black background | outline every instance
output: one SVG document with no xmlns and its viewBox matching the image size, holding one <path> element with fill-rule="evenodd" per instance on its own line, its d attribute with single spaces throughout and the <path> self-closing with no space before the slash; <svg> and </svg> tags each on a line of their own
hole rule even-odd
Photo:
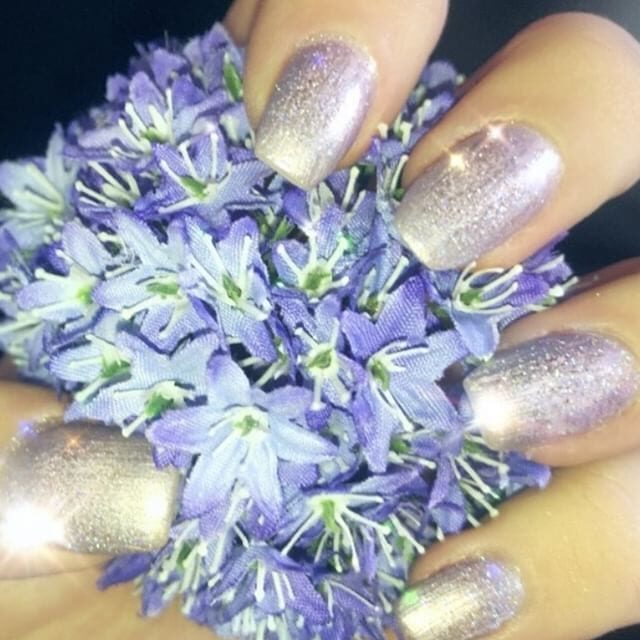
<svg viewBox="0 0 640 640">
<path fill-rule="evenodd" d="M 125 68 L 135 43 L 157 38 L 167 32 L 175 36 L 187 36 L 202 32 L 224 15 L 230 2 L 211 0 L 15 0 L 3 0 L 0 15 L 0 63 L 2 70 L 0 81 L 0 159 L 42 153 L 54 122 L 67 122 L 81 110 L 101 100 L 106 75 Z M 535 19 L 559 11 L 588 11 L 607 16 L 624 26 L 640 40 L 640 0 L 451 0 L 451 10 L 445 32 L 434 56 L 451 58 L 463 73 L 470 73 L 499 48 L 522 27 Z M 584 273 L 628 257 L 640 256 L 640 186 L 636 187 L 626 194 L 606 204 L 587 220 L 577 226 L 565 244 L 567 255 L 578 272 Z M 607 640 L 640 640 L 640 626 L 606 636 Z M 585 183 L 594 177 L 585 175 Z M 372 11 L 377 1 L 371 0 Z"/>
</svg>

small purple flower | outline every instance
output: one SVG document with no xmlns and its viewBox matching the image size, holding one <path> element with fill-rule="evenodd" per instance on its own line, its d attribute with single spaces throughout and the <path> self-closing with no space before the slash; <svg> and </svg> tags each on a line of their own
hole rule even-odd
<svg viewBox="0 0 640 640">
<path fill-rule="evenodd" d="M 117 213 L 129 213 L 140 198 L 142 193 L 148 190 L 153 183 L 149 177 L 139 175 L 126 169 L 120 169 L 98 161 L 89 161 L 86 168 L 79 172 L 74 188 L 74 196 L 79 215 L 91 222 L 98 225 L 102 224 L 111 227 L 113 223 L 112 218 Z"/>
<path fill-rule="evenodd" d="M 55 251 L 64 269 L 62 274 L 40 268 L 34 271 L 35 279 L 17 293 L 16 300 L 20 310 L 29 311 L 41 319 L 61 324 L 90 323 L 99 309 L 93 298 L 93 293 L 107 270 L 115 261 L 95 236 L 86 228 L 76 221 L 69 221 L 63 228 L 61 234 L 61 247 Z"/>
<path fill-rule="evenodd" d="M 138 322 L 141 333 L 162 350 L 172 350 L 184 337 L 208 329 L 216 330 L 217 326 L 213 318 L 198 312 L 198 306 L 189 295 L 194 276 L 189 264 L 189 255 L 183 221 L 179 219 L 174 221 L 166 228 L 164 241 L 147 225 L 136 219 L 119 213 L 114 216 L 112 221 L 120 257 L 124 263 L 120 268 L 110 271 L 93 291 L 92 297 L 101 307 L 117 312 L 121 320 Z"/>
<path fill-rule="evenodd" d="M 145 72 L 137 71 L 129 82 L 127 100 L 117 121 L 85 132 L 80 135 L 74 155 L 84 155 L 91 160 L 113 163 L 118 166 L 134 169 L 147 166 L 151 160 L 154 148 L 160 144 L 179 144 L 197 131 L 206 131 L 207 122 L 222 102 L 220 96 L 207 96 L 187 75 L 180 75 L 171 82 L 171 86 L 161 90 Z"/>
<path fill-rule="evenodd" d="M 119 363 L 126 367 L 125 380 L 119 381 L 119 376 L 111 379 L 112 384 L 103 387 L 91 399 L 79 398 L 68 410 L 65 417 L 69 420 L 90 419 L 121 426 L 125 435 L 129 435 L 143 426 L 155 420 L 171 409 L 202 397 L 206 394 L 207 365 L 219 343 L 214 334 L 203 334 L 177 349 L 173 354 L 161 354 L 140 339 L 125 333 L 119 333 L 114 345 L 120 357 Z"/>
<path fill-rule="evenodd" d="M 565 295 L 567 288 L 571 286 L 570 273 L 561 256 L 553 253 L 551 248 L 546 248 L 532 259 L 509 269 L 495 268 L 475 272 L 471 266 L 461 272 L 442 272 L 433 274 L 428 283 L 438 310 L 449 316 L 469 350 L 475 357 L 484 358 L 495 351 L 501 329 L 528 311 L 539 310 L 554 304 L 557 299 Z"/>
<path fill-rule="evenodd" d="M 61 228 L 65 221 L 75 214 L 70 202 L 70 194 L 77 170 L 77 165 L 63 156 L 62 151 L 65 141 L 61 128 L 56 128 L 49 142 L 46 157 L 16 162 L 0 162 L 0 193 L 10 202 L 10 206 L 0 208 L 0 228 L 9 231 L 22 251 L 32 251 L 44 243 L 57 238 Z"/>
<path fill-rule="evenodd" d="M 304 415 L 310 403 L 310 394 L 306 389 L 294 387 L 282 387 L 268 393 L 251 386 L 243 371 L 227 356 L 214 357 L 210 364 L 209 396 L 207 404 L 171 412 L 152 426 L 149 435 L 151 441 L 157 446 L 199 454 L 184 491 L 183 504 L 185 516 L 199 516 L 226 503 L 236 482 L 241 482 L 264 517 L 272 524 L 279 522 L 283 507 L 283 493 L 279 476 L 279 467 L 282 461 L 300 464 L 318 464 L 335 454 L 337 448 L 328 440 L 307 430 Z"/>
<path fill-rule="evenodd" d="M 445 430 L 456 421 L 456 413 L 440 387 L 436 384 L 447 367 L 465 356 L 467 352 L 458 334 L 453 331 L 442 331 L 426 337 L 427 314 L 426 309 L 426 291 L 418 277 L 409 280 L 389 296 L 377 321 L 373 322 L 364 315 L 346 310 L 343 322 L 343 329 L 355 358 L 361 363 L 364 373 L 363 380 L 357 391 L 353 409 L 356 416 L 356 422 L 367 461 L 375 472 L 384 471 L 387 464 L 391 439 L 393 433 L 414 430 L 417 424 Z"/>
<path fill-rule="evenodd" d="M 213 602 L 222 600 L 229 590 L 234 590 L 239 595 L 232 609 L 250 609 L 254 606 L 264 614 L 272 616 L 283 615 L 291 616 L 302 615 L 309 626 L 329 623 L 330 616 L 327 604 L 315 588 L 310 577 L 312 573 L 310 566 L 302 566 L 269 546 L 262 544 L 245 549 L 241 548 L 237 549 L 229 560 L 224 572 L 209 591 L 209 596 Z"/>
<path fill-rule="evenodd" d="M 269 204 L 268 199 L 257 188 L 269 172 L 249 151 L 236 152 L 236 158 L 229 157 L 224 137 L 218 127 L 211 123 L 207 132 L 183 143 L 176 148 L 170 145 L 161 145 L 155 148 L 155 158 L 161 173 L 159 186 L 147 196 L 139 200 L 136 206 L 138 212 L 145 217 L 170 216 L 178 212 L 184 212 L 198 216 L 218 230 L 229 226 L 231 214 L 236 211 L 250 211 L 262 209 Z"/>
<path fill-rule="evenodd" d="M 346 407 L 351 403 L 353 389 L 358 373 L 357 365 L 345 355 L 345 342 L 341 327 L 341 302 L 338 296 L 328 295 L 311 311 L 302 296 L 280 295 L 277 300 L 285 323 L 291 333 L 296 336 L 296 359 L 300 372 L 312 383 L 314 395 L 310 410 L 319 410 L 324 408 L 327 402 L 336 407 Z"/>
</svg>

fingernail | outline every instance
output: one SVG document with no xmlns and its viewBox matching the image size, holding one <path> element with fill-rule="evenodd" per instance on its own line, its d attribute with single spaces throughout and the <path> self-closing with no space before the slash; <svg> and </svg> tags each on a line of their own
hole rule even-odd
<svg viewBox="0 0 640 640">
<path fill-rule="evenodd" d="M 561 437 L 590 430 L 619 413 L 628 405 L 640 390 L 640 375 L 637 361 L 628 349 L 616 339 L 589 332 L 557 332 L 497 352 L 493 359 L 479 367 L 466 378 L 464 385 L 474 416 L 473 420 L 490 446 L 502 450 L 521 450 L 553 441 Z"/>
<path fill-rule="evenodd" d="M 293 183 L 304 189 L 310 189 L 331 173 L 356 139 L 374 95 L 376 80 L 376 66 L 372 58 L 357 46 L 345 40 L 324 37 L 315 39 L 296 51 L 284 70 L 274 89 L 256 133 L 255 153 L 261 160 L 275 169 Z"/>
<path fill-rule="evenodd" d="M 473 558 L 445 567 L 425 580 L 406 591 L 396 605 L 397 618 L 406 640 L 468 640 L 481 637 L 499 629 L 519 612 L 524 596 L 524 590 L 518 571 L 494 560 L 482 558 Z"/>
<path fill-rule="evenodd" d="M 522 227 L 540 210 L 556 187 L 563 170 L 563 162 L 555 146 L 535 129 L 519 123 L 494 123 L 458 143 L 421 174 L 409 188 L 396 213 L 395 224 L 402 239 L 424 264 L 435 270 L 453 269 L 463 266 L 501 244 Z"/>
<path fill-rule="evenodd" d="M 115 554 L 153 550 L 165 544 L 175 515 L 180 477 L 175 469 L 158 470 L 153 462 L 150 445 L 143 436 L 133 436 L 127 439 L 116 429 L 88 424 L 71 423 L 67 425 L 46 425 L 18 438 L 9 446 L 0 470 L 0 532 L 5 546 L 21 546 L 33 537 L 34 546 L 41 544 L 55 544 L 76 552 Z"/>
</svg>

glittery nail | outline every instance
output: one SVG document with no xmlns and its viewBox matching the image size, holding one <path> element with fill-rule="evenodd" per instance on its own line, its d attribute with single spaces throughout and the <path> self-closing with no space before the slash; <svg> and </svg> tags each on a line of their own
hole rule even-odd
<svg viewBox="0 0 640 640">
<path fill-rule="evenodd" d="M 481 637 L 499 629 L 518 612 L 523 602 L 524 590 L 518 572 L 514 569 L 494 560 L 482 558 L 472 558 L 447 566 L 405 592 L 396 605 L 397 618 L 406 640 L 469 640 Z"/>
<path fill-rule="evenodd" d="M 498 352 L 494 358 L 471 373 L 463 383 L 474 415 L 474 422 L 490 445 L 497 449 L 523 449 L 553 441 L 564 436 L 588 431 L 621 412 L 632 400 L 640 390 L 640 374 L 635 357 L 616 339 L 589 332 L 557 332 L 541 337 Z"/>
<path fill-rule="evenodd" d="M 15 439 L 3 457 L 3 463 L 0 467 L 0 534 L 4 545 L 21 544 L 21 529 L 29 536 L 36 534 L 42 544 L 51 543 L 77 552 L 114 554 L 152 550 L 165 544 L 175 512 L 180 481 L 179 473 L 174 469 L 158 470 L 153 462 L 150 445 L 145 438 L 135 435 L 126 440 L 118 430 L 99 425 L 72 423 L 66 425 L 44 425 Z"/>
<path fill-rule="evenodd" d="M 556 187 L 563 170 L 561 157 L 553 144 L 534 129 L 519 123 L 494 123 L 461 141 L 423 172 L 410 187 L 397 211 L 395 223 L 400 236 L 421 261 L 431 268 L 439 270 L 461 267 L 500 245 L 524 225 L 540 210 Z"/>
<path fill-rule="evenodd" d="M 305 189 L 311 188 L 331 173 L 357 137 L 375 91 L 376 67 L 372 58 L 357 46 L 345 40 L 326 37 L 315 37 L 294 53 L 276 85 L 257 130 L 255 152 L 258 157 L 295 184 Z"/>
</svg>

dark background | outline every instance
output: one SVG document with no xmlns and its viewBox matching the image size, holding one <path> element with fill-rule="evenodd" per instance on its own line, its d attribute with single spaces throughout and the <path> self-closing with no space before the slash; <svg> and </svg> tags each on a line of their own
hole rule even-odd
<svg viewBox="0 0 640 640">
<path fill-rule="evenodd" d="M 106 75 L 125 68 L 134 43 L 159 38 L 166 32 L 176 36 L 187 36 L 201 32 L 223 16 L 230 2 L 210 0 L 50 0 L 3 0 L 0 27 L 0 63 L 3 69 L 0 84 L 0 159 L 42 153 L 54 122 L 66 122 L 84 108 L 101 100 Z M 451 0 L 451 11 L 443 37 L 434 56 L 451 58 L 465 74 L 472 72 L 521 28 L 533 20 L 551 13 L 570 10 L 588 11 L 607 16 L 624 26 L 640 40 L 640 0 Z M 567 255 L 578 272 L 583 273 L 629 257 L 640 256 L 640 187 L 636 187 L 626 194 L 608 203 L 587 220 L 577 226 L 565 244 Z M 607 640 L 640 640 L 640 626 L 606 636 Z"/>
</svg>

